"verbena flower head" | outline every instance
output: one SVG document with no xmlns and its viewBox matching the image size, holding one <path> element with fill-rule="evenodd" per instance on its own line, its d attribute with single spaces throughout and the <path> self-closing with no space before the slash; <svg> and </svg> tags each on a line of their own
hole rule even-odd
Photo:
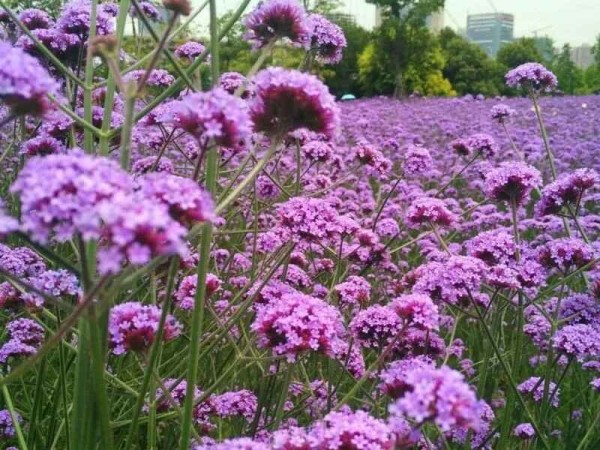
<svg viewBox="0 0 600 450">
<path fill-rule="evenodd" d="M 432 421 L 444 432 L 460 427 L 477 430 L 482 426 L 481 415 L 482 403 L 477 400 L 475 393 L 465 381 L 463 375 L 447 366 L 438 369 L 430 367 L 418 368 L 408 371 L 405 376 L 405 380 L 410 389 L 390 406 L 391 415 L 400 415 L 410 418 L 418 423 Z"/>
<path fill-rule="evenodd" d="M 219 443 L 197 444 L 192 444 L 191 450 L 270 450 L 270 446 L 265 443 L 246 437 L 227 439 Z"/>
<path fill-rule="evenodd" d="M 324 162 L 328 161 L 334 152 L 332 147 L 329 143 L 317 140 L 313 140 L 305 143 L 302 147 L 302 151 L 305 157 L 309 160 L 313 162 Z"/>
<path fill-rule="evenodd" d="M 77 57 L 78 50 L 81 40 L 78 36 L 64 32 L 55 28 L 48 29 L 40 28 L 32 31 L 32 34 L 53 54 L 64 62 L 69 62 Z M 46 57 L 40 51 L 34 42 L 26 35 L 21 35 L 14 45 L 21 48 L 30 55 L 40 58 Z"/>
<path fill-rule="evenodd" d="M 246 104 L 243 100 L 237 98 L 220 88 L 215 88 L 208 92 L 190 94 L 179 100 L 169 103 L 161 120 L 170 125 L 188 132 L 198 140 L 200 146 L 206 148 L 212 140 L 217 145 L 240 150 L 244 148 L 246 139 L 250 137 L 252 129 Z"/>
<path fill-rule="evenodd" d="M 342 30 L 338 25 L 333 23 L 321 15 L 317 14 L 311 14 L 308 19 L 312 30 L 312 35 L 310 45 L 311 50 L 315 52 L 317 61 L 323 64 L 337 64 L 342 60 L 343 50 L 347 45 L 346 39 Z"/>
<path fill-rule="evenodd" d="M 573 173 L 562 175 L 556 180 L 544 187 L 542 191 L 542 197 L 536 206 L 536 213 L 541 216 L 560 213 L 563 208 L 571 207 L 574 214 L 577 208 L 581 203 L 584 198 L 585 192 L 597 186 L 600 180 L 597 172 L 592 169 L 582 168 L 574 171 Z"/>
<path fill-rule="evenodd" d="M 172 218 L 185 226 L 190 226 L 200 222 L 215 220 L 214 207 L 214 203 L 211 195 L 191 179 L 163 173 L 154 173 L 146 175 L 138 180 L 139 186 L 139 192 L 143 197 L 156 200 L 166 206 Z"/>
<path fill-rule="evenodd" d="M 315 76 L 297 71 L 280 68 L 268 68 L 260 72 L 253 78 L 256 88 L 256 95 L 250 106 L 252 119 L 255 126 L 255 131 L 264 133 L 270 136 L 281 135 L 303 128 L 316 133 L 321 133 L 331 138 L 336 134 L 339 124 L 339 110 L 333 97 L 326 86 Z"/>
<path fill-rule="evenodd" d="M 19 13 L 18 17 L 25 27 L 30 30 L 51 28 L 54 23 L 48 13 L 42 10 L 34 8 L 29 8 L 24 10 Z"/>
<path fill-rule="evenodd" d="M 304 9 L 296 0 L 266 0 L 258 5 L 244 20 L 244 24 L 247 30 L 243 38 L 252 43 L 254 49 L 259 49 L 278 39 L 286 39 L 296 46 L 305 47 L 309 45 L 311 36 L 311 28 Z"/>
<path fill-rule="evenodd" d="M 411 326 L 428 330 L 438 330 L 440 319 L 438 307 L 433 302 L 429 296 L 421 294 L 407 294 L 394 299 L 391 303 L 390 306 L 403 322 Z"/>
<path fill-rule="evenodd" d="M 338 310 L 319 299 L 302 294 L 284 294 L 279 301 L 268 304 L 259 309 L 251 328 L 258 335 L 258 343 L 260 347 L 272 349 L 274 355 L 285 355 L 289 361 L 294 361 L 301 352 L 310 351 L 322 352 L 329 356 L 334 356 L 338 354 L 343 344 L 342 337 L 344 332 L 342 317 Z"/>
<path fill-rule="evenodd" d="M 490 113 L 490 117 L 494 120 L 500 123 L 504 123 L 511 116 L 515 114 L 515 110 L 507 105 L 503 104 L 499 104 L 492 107 Z"/>
<path fill-rule="evenodd" d="M 517 205 L 521 205 L 526 202 L 532 190 L 541 185 L 541 176 L 539 170 L 520 162 L 507 162 L 499 164 L 500 166 L 488 172 L 485 177 L 485 183 L 484 190 L 488 198 L 500 202 L 510 202 L 514 201 Z"/>
<path fill-rule="evenodd" d="M 529 378 L 517 386 L 518 391 L 523 394 L 530 394 L 535 402 L 539 403 L 543 401 L 545 386 L 545 382 L 542 378 L 534 376 Z M 548 400 L 552 394 L 551 401 L 551 405 L 554 407 L 558 407 L 559 403 L 560 390 L 554 382 L 549 382 L 548 395 Z"/>
<path fill-rule="evenodd" d="M 185 242 L 186 230 L 183 226 L 172 218 L 166 206 L 154 200 L 131 194 L 117 194 L 109 201 L 102 202 L 96 209 L 103 225 L 102 230 L 102 245 L 98 252 L 98 269 L 100 273 L 105 274 L 116 273 L 126 261 L 133 265 L 143 265 L 160 256 L 187 255 L 187 248 Z"/>
<path fill-rule="evenodd" d="M 153 167 L 158 159 L 154 156 L 148 156 L 150 157 L 141 158 L 135 161 L 132 166 L 132 173 L 139 175 L 144 175 L 148 173 L 153 171 L 159 173 L 164 173 L 171 174 L 175 171 L 173 163 L 169 158 L 163 157 L 159 160 L 155 168 Z"/>
<path fill-rule="evenodd" d="M 44 339 L 45 333 L 44 328 L 36 322 L 34 320 L 22 318 L 23 319 L 17 319 L 10 322 L 6 325 L 6 330 L 10 339 L 14 340 L 36 347 L 40 346 Z"/>
<path fill-rule="evenodd" d="M 212 404 L 216 415 L 222 418 L 240 416 L 249 421 L 253 420 L 258 404 L 257 396 L 252 392 L 245 389 L 237 391 L 233 391 L 214 396 L 212 399 Z"/>
<path fill-rule="evenodd" d="M 26 53 L 22 49 L 14 47 L 7 43 L 0 41 L 0 99 L 11 109 L 14 114 L 23 115 L 23 114 L 40 115 L 46 112 L 49 106 L 48 94 L 57 94 L 59 86 L 37 59 Z"/>
<path fill-rule="evenodd" d="M 434 368 L 434 363 L 430 358 L 422 356 L 403 358 L 402 360 L 393 361 L 386 369 L 381 372 L 380 377 L 381 383 L 379 387 L 384 393 L 393 399 L 397 399 L 413 388 L 405 382 L 406 373 L 417 368 Z"/>
<path fill-rule="evenodd" d="M 243 99 L 247 99 L 251 98 L 254 94 L 254 87 L 253 83 L 240 73 L 234 72 L 226 72 L 220 75 L 218 86 L 223 89 L 229 93 L 233 95 L 243 86 L 242 94 L 239 96 Z"/>
<path fill-rule="evenodd" d="M 53 137 L 46 135 L 40 135 L 23 142 L 20 153 L 27 156 L 43 156 L 51 154 L 65 153 L 66 149 L 63 143 Z"/>
<path fill-rule="evenodd" d="M 491 266 L 501 263 L 506 264 L 514 262 L 516 250 L 516 246 L 513 235 L 503 230 L 493 230 L 489 231 L 484 231 L 466 242 L 466 247 L 467 255 L 480 259 Z"/>
<path fill-rule="evenodd" d="M 286 236 L 295 241 L 303 240 L 315 242 L 325 239 L 339 237 L 344 231 L 344 227 L 336 210 L 327 200 L 312 198 L 294 197 L 277 207 L 276 211 L 277 223 Z"/>
<path fill-rule="evenodd" d="M 159 412 L 163 412 L 179 407 L 183 406 L 185 399 L 187 388 L 187 381 L 185 380 L 177 381 L 179 380 L 171 378 L 163 381 L 163 385 L 167 389 L 167 393 L 160 387 L 156 390 L 157 410 Z M 201 391 L 196 387 L 194 387 L 194 398 L 200 397 Z"/>
<path fill-rule="evenodd" d="M 464 144 L 468 150 L 469 154 L 474 155 L 480 155 L 484 158 L 489 159 L 494 157 L 498 152 L 499 148 L 493 137 L 487 134 L 479 133 L 470 136 L 464 140 Z"/>
<path fill-rule="evenodd" d="M 203 53 L 205 52 L 206 48 L 202 43 L 194 41 L 189 41 L 175 48 L 175 55 L 180 58 L 184 58 L 188 59 L 192 61 L 199 57 Z"/>
<path fill-rule="evenodd" d="M 80 233 L 86 239 L 100 237 L 100 223 L 96 208 L 98 204 L 104 200 L 110 200 L 116 193 L 127 192 L 133 188 L 131 178 L 112 160 L 90 156 L 79 152 L 64 154 L 35 157 L 28 160 L 10 190 L 19 196 L 22 204 L 22 213 L 21 218 L 24 230 L 29 233 L 37 241 L 46 242 L 52 233 L 61 242 L 72 238 L 76 233 Z"/>
<path fill-rule="evenodd" d="M 30 278 L 29 281 L 34 288 L 43 293 L 57 298 L 72 297 L 77 297 L 80 293 L 80 289 L 79 282 L 76 276 L 64 269 L 48 270 Z M 26 307 L 33 309 L 40 309 L 44 303 L 44 298 L 36 292 L 28 292 L 21 295 Z"/>
<path fill-rule="evenodd" d="M 577 238 L 562 238 L 549 241 L 538 249 L 538 261 L 545 266 L 549 268 L 556 268 L 563 272 L 578 269 L 592 262 L 595 257 L 595 252 L 592 246 Z"/>
<path fill-rule="evenodd" d="M 367 280 L 359 276 L 351 275 L 343 282 L 335 286 L 334 291 L 338 294 L 340 305 L 343 307 L 367 305 L 370 300 L 371 285 Z"/>
<path fill-rule="evenodd" d="M 533 89 L 537 91 L 552 91 L 558 87 L 558 81 L 555 75 L 545 67 L 542 64 L 530 62 L 521 65 L 509 71 L 505 76 L 507 86 L 515 88 L 523 87 Z"/>
<path fill-rule="evenodd" d="M 348 411 L 344 412 L 332 411 L 313 426 L 309 433 L 309 441 L 313 443 L 310 448 L 338 450 L 357 450 L 361 449 L 378 450 L 391 450 L 394 446 L 394 437 L 389 427 L 381 420 L 373 417 L 364 411 L 360 410 L 354 412 Z"/>
<path fill-rule="evenodd" d="M 77 35 L 83 40 L 87 40 L 89 33 L 91 17 L 92 2 L 89 0 L 74 0 L 65 4 L 62 9 L 56 24 L 57 28 L 66 33 Z M 113 33 L 113 17 L 104 9 L 98 7 L 96 14 L 96 33 L 99 35 L 107 35 Z"/>
<path fill-rule="evenodd" d="M 522 423 L 518 425 L 513 429 L 513 435 L 521 439 L 525 440 L 529 440 L 534 438 L 536 434 L 534 429 L 531 423 Z"/>
<path fill-rule="evenodd" d="M 432 224 L 447 227 L 452 226 L 456 221 L 456 217 L 448 208 L 445 202 L 439 199 L 425 197 L 421 197 L 412 202 L 406 213 L 406 219 L 409 224 L 414 227 L 417 227 L 423 224 Z"/>
<path fill-rule="evenodd" d="M 160 21 L 160 13 L 158 9 L 154 4 L 149 1 L 140 1 L 138 4 L 140 9 L 145 16 L 147 18 L 152 21 L 156 22 Z M 136 8 L 132 5 L 130 8 L 130 13 L 131 17 L 138 17 L 138 13 Z"/>
<path fill-rule="evenodd" d="M 377 348 L 382 350 L 392 343 L 402 329 L 402 322 L 393 309 L 387 306 L 375 305 L 357 313 L 350 323 L 349 328 L 353 336 L 360 345 L 366 348 Z"/>
<path fill-rule="evenodd" d="M 600 357 L 600 332 L 596 326 L 584 324 L 578 324 L 574 325 L 568 325 L 564 326 L 556 332 L 552 339 L 552 344 L 555 350 L 568 356 L 573 357 L 582 362 L 591 358 L 595 359 Z"/>
<path fill-rule="evenodd" d="M 197 285 L 197 275 L 190 275 L 183 278 L 177 290 L 174 294 L 175 303 L 177 307 L 183 310 L 193 310 L 194 308 Z M 206 277 L 206 296 L 209 297 L 220 290 L 222 281 L 215 275 L 210 273 Z"/>
<path fill-rule="evenodd" d="M 161 315 L 161 310 L 158 306 L 152 305 L 145 305 L 138 302 L 127 302 L 113 307 L 110 312 L 108 330 L 110 338 L 110 346 L 115 355 L 120 355 L 130 351 L 139 352 L 147 351 L 153 343 L 156 336 Z M 163 338 L 165 342 L 171 341 L 181 333 L 182 326 L 173 316 L 168 315 L 164 325 Z"/>
<path fill-rule="evenodd" d="M 392 162 L 383 155 L 383 153 L 374 146 L 366 142 L 363 141 L 358 143 L 354 149 L 355 153 L 355 158 L 361 163 L 373 168 L 377 172 L 382 175 L 388 174 L 392 167 Z"/>
<path fill-rule="evenodd" d="M 430 152 L 426 148 L 413 145 L 410 145 L 407 150 L 404 156 L 403 168 L 405 173 L 409 175 L 414 175 L 423 173 L 432 166 L 432 158 Z"/>
<path fill-rule="evenodd" d="M 13 275 L 21 278 L 30 277 L 35 277 L 39 275 L 47 269 L 46 265 L 41 257 L 37 253 L 26 247 L 21 247 L 11 248 L 0 244 L 0 268 L 5 271 Z"/>
<path fill-rule="evenodd" d="M 16 437 L 16 432 L 10 411 L 6 409 L 0 411 L 0 437 L 9 439 Z M 19 424 L 22 423 L 22 417 L 17 413 L 14 414 Z"/>
<path fill-rule="evenodd" d="M 165 88 L 171 86 L 175 82 L 175 78 L 168 71 L 164 69 L 152 69 L 148 78 L 145 85 L 160 88 Z M 129 72 L 123 76 L 123 80 L 129 82 L 133 81 L 138 82 L 145 76 L 146 70 L 144 69 L 140 69 L 138 70 L 134 70 Z"/>
</svg>

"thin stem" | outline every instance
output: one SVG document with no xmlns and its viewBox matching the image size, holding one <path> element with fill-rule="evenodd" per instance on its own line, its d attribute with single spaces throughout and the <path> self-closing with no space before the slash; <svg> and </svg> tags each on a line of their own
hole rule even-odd
<svg viewBox="0 0 600 450">
<path fill-rule="evenodd" d="M 477 160 L 480 155 L 480 152 L 477 152 L 474 157 L 470 160 L 455 174 L 453 176 L 448 182 L 439 189 L 435 196 L 438 197 L 463 173 Z"/>
<path fill-rule="evenodd" d="M 14 407 L 10 393 L 7 386 L 3 384 L 2 389 L 5 402 L 8 409 L 10 413 L 13 427 L 14 427 L 17 438 L 18 443 L 21 450 L 27 450 L 28 447 L 23 434 L 20 423 L 18 419 L 18 415 Z"/>
<path fill-rule="evenodd" d="M 550 166 L 551 172 L 554 181 L 557 177 L 557 172 L 554 160 L 554 157 L 550 147 L 547 133 L 539 105 L 537 94 L 532 88 L 530 91 L 530 97 L 532 100 L 534 106 L 534 110 L 537 118 L 545 149 Z"/>
</svg>

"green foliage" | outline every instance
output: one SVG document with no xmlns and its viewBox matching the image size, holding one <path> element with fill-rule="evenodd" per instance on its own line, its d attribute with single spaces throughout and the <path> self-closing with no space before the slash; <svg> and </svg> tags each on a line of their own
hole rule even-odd
<svg viewBox="0 0 600 450">
<path fill-rule="evenodd" d="M 565 44 L 552 65 L 552 69 L 559 81 L 559 89 L 565 93 L 569 94 L 582 93 L 586 92 L 585 80 L 583 70 L 576 66 L 571 59 L 571 48 L 569 44 Z"/>
<path fill-rule="evenodd" d="M 46 11 L 49 15 L 53 17 L 57 17 L 64 2 L 61 0 L 7 0 L 6 2 L 7 6 L 16 11 L 19 11 L 30 8 L 37 8 Z"/>
<path fill-rule="evenodd" d="M 439 40 L 445 61 L 445 65 L 442 72 L 445 78 L 451 83 L 453 88 L 459 95 L 472 94 L 483 94 L 487 96 L 499 95 L 504 90 L 504 67 L 491 58 L 477 45 L 470 42 L 449 28 L 445 28 L 440 33 Z"/>
<path fill-rule="evenodd" d="M 368 44 L 371 37 L 370 33 L 362 27 L 351 22 L 342 21 L 336 23 L 343 29 L 347 42 L 347 47 L 344 51 L 344 56 L 341 62 L 334 66 L 330 66 L 324 73 L 325 79 L 332 92 L 337 95 L 342 95 L 346 93 L 351 93 L 355 95 L 362 95 L 362 90 L 361 83 L 359 79 L 359 57 Z"/>
<path fill-rule="evenodd" d="M 600 93 L 600 65 L 595 64 L 587 68 L 584 72 L 584 80 L 587 87 L 589 93 Z"/>
<path fill-rule="evenodd" d="M 600 66 L 600 34 L 596 37 L 596 41 L 592 48 L 592 52 L 594 56 L 595 64 L 596 66 Z"/>
<path fill-rule="evenodd" d="M 424 26 L 426 17 L 444 6 L 446 0 L 366 0 L 369 3 L 382 7 L 383 12 L 387 19 L 396 19 L 413 26 Z"/>
<path fill-rule="evenodd" d="M 511 69 L 527 62 L 537 62 L 547 64 L 537 46 L 534 38 L 521 38 L 504 45 L 499 51 L 496 58 L 499 63 L 503 65 L 508 69 Z"/>
</svg>

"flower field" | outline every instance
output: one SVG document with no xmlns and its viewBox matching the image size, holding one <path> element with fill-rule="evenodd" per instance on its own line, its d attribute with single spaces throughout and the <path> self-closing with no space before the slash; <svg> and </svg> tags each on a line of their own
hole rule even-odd
<svg viewBox="0 0 600 450">
<path fill-rule="evenodd" d="M 600 447 L 600 298 L 599 245 L 600 97 L 553 97 L 557 78 L 540 64 L 528 63 L 510 70 L 505 82 L 523 95 L 515 98 L 375 98 L 338 102 L 311 68 L 340 62 L 346 42 L 341 29 L 322 16 L 308 13 L 294 0 L 269 0 L 250 10 L 247 0 L 218 28 L 216 1 L 203 3 L 211 17 L 210 42 L 171 43 L 180 21 L 195 13 L 187 0 L 164 0 L 163 7 L 172 14 L 162 34 L 154 32 L 155 49 L 146 55 L 130 56 L 121 47 L 126 20 L 158 21 L 157 6 L 149 2 L 100 3 L 78 0 L 65 4 L 56 18 L 36 9 L 11 10 L 0 0 L 0 168 L 0 447 L 9 449 L 378 450 L 407 449 L 594 449 Z M 257 61 L 248 74 L 219 71 L 219 40 L 240 20 Z M 304 49 L 306 57 L 298 70 L 264 66 L 276 43 Z M 196 75 L 202 67 L 209 72 L 213 87 L 203 90 Z"/>
</svg>

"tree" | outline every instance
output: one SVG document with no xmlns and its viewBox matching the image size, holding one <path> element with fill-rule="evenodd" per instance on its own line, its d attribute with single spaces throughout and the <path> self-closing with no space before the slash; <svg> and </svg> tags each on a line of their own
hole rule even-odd
<svg viewBox="0 0 600 450">
<path fill-rule="evenodd" d="M 357 24 L 347 21 L 337 21 L 335 16 L 329 16 L 329 18 L 338 24 L 344 32 L 347 42 L 347 47 L 345 48 L 342 61 L 338 64 L 322 71 L 325 79 L 332 92 L 337 95 L 342 95 L 347 93 L 351 93 L 355 95 L 362 95 L 362 90 L 358 75 L 359 73 L 359 57 L 371 39 L 371 34 L 366 30 Z"/>
<path fill-rule="evenodd" d="M 376 44 L 380 52 L 391 62 L 394 76 L 394 96 L 404 95 L 410 91 L 408 84 L 404 81 L 404 76 L 411 62 L 415 60 L 415 55 L 425 47 L 424 43 L 419 40 L 422 36 L 422 31 L 425 27 L 427 17 L 444 6 L 444 0 L 367 0 L 367 2 L 381 7 L 384 19 L 382 24 L 376 32 Z"/>
<path fill-rule="evenodd" d="M 575 65 L 571 59 L 571 48 L 569 44 L 565 44 L 552 65 L 552 69 L 558 79 L 560 89 L 565 93 L 570 94 L 581 93 L 585 92 L 585 83 L 583 71 Z"/>
<path fill-rule="evenodd" d="M 525 63 L 530 62 L 547 63 L 543 58 L 533 38 L 520 38 L 501 47 L 496 57 L 497 61 L 502 64 L 508 69 L 511 69 Z"/>
<path fill-rule="evenodd" d="M 600 67 L 600 35 L 598 35 L 595 43 L 592 47 L 592 53 L 594 56 L 595 65 L 599 67 Z"/>
<path fill-rule="evenodd" d="M 460 95 L 471 94 L 482 94 L 488 96 L 500 95 L 504 88 L 504 67 L 491 58 L 476 44 L 470 42 L 449 28 L 445 28 L 440 33 L 439 40 L 445 61 L 445 65 L 442 71 L 445 78 L 449 80 L 454 90 Z"/>
</svg>

